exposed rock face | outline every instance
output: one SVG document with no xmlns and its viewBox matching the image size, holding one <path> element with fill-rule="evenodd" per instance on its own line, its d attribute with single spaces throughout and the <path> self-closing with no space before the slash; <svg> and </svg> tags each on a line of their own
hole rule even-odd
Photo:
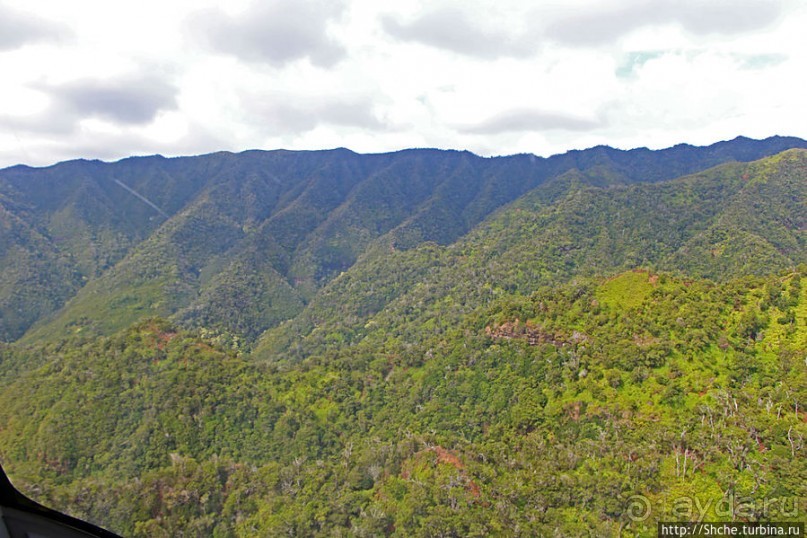
<svg viewBox="0 0 807 538">
<path fill-rule="evenodd" d="M 566 335 L 559 333 L 545 330 L 543 326 L 528 321 L 523 324 L 518 318 L 511 322 L 506 322 L 500 325 L 492 326 L 485 327 L 485 334 L 494 339 L 522 339 L 527 341 L 529 345 L 533 346 L 541 344 L 548 344 L 558 347 L 564 347 L 570 345 L 576 345 L 584 343 L 589 340 L 588 336 L 575 330 L 571 335 Z"/>
</svg>

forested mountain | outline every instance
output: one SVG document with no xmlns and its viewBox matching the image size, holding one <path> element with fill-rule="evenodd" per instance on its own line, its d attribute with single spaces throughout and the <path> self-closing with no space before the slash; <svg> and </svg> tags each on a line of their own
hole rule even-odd
<svg viewBox="0 0 807 538">
<path fill-rule="evenodd" d="M 463 151 L 411 150 L 379 155 L 360 155 L 347 151 L 221 153 L 187 158 L 138 157 L 113 163 L 74 161 L 42 169 L 16 167 L 0 171 L 0 217 L 3 225 L 0 281 L 0 340 L 14 341 L 38 321 L 43 328 L 30 339 L 40 339 L 83 326 L 106 334 L 147 315 L 173 316 L 189 326 L 215 325 L 249 340 L 297 313 L 327 282 L 348 268 L 382 236 L 396 249 L 408 249 L 429 241 L 450 245 L 500 207 L 568 172 L 577 172 L 581 182 L 600 186 L 671 179 L 731 160 L 752 160 L 793 147 L 807 147 L 804 140 L 777 137 L 761 141 L 740 138 L 702 148 L 683 145 L 660 151 L 642 149 L 627 151 L 598 147 L 543 159 L 527 155 L 485 159 Z"/>
<path fill-rule="evenodd" d="M 483 159 L 467 153 L 421 150 L 366 156 L 347 152 L 252 152 L 180 159 L 138 158 L 111 164 L 76 162 L 41 170 L 18 168 L 0 171 L 4 264 L 2 311 L 7 341 L 34 325 L 20 341 L 0 346 L 0 459 L 20 488 L 48 504 L 132 536 L 656 536 L 656 521 L 807 520 L 807 286 L 807 151 L 803 140 L 777 138 L 764 141 L 738 139 L 706 148 L 679 146 L 665 151 L 594 149 L 544 159 L 528 156 Z M 72 195 L 69 185 L 95 196 L 91 205 Z"/>
<path fill-rule="evenodd" d="M 297 318 L 263 335 L 257 354 L 276 357 L 304 354 L 307 334 L 318 348 L 326 338 L 361 338 L 369 314 L 408 311 L 449 301 L 452 306 L 435 316 L 441 324 L 503 293 L 527 294 L 544 285 L 565 281 L 576 275 L 603 275 L 638 267 L 650 266 L 679 274 L 722 280 L 743 275 L 764 274 L 807 262 L 807 151 L 794 150 L 750 164 L 726 164 L 692 176 L 656 184 L 593 187 L 576 170 L 532 191 L 449 247 L 427 245 L 405 252 L 391 252 L 363 258 L 354 268 L 327 286 Z M 394 315 L 389 322 L 392 328 L 400 319 Z"/>
</svg>

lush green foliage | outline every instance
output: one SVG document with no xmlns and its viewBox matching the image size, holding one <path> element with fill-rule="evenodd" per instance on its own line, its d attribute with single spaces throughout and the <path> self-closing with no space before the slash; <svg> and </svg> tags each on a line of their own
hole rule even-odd
<svg viewBox="0 0 807 538">
<path fill-rule="evenodd" d="M 48 501 L 134 536 L 174 535 L 181 529 L 194 535 L 337 535 L 348 531 L 406 536 L 580 534 L 653 534 L 655 520 L 674 518 L 672 499 L 695 499 L 712 510 L 724 498 L 804 499 L 807 474 L 805 454 L 807 381 L 803 352 L 807 336 L 807 297 L 802 270 L 774 277 L 732 281 L 722 285 L 641 272 L 541 289 L 528 296 L 505 294 L 448 327 L 438 321 L 448 302 L 401 322 L 394 334 L 379 325 L 352 346 L 331 342 L 292 368 L 261 366 L 198 336 L 188 335 L 161 321 L 150 321 L 111 338 L 63 344 L 42 368 L 29 372 L 5 390 L 0 401 L 0 449 L 19 486 L 33 486 Z M 630 521 L 629 497 L 644 494 L 657 510 L 644 522 Z"/>
<path fill-rule="evenodd" d="M 382 313 L 373 323 L 384 323 L 392 331 L 413 314 L 448 301 L 453 307 L 439 314 L 441 324 L 454 324 L 460 316 L 504 293 L 528 294 L 542 285 L 566 281 L 573 275 L 610 274 L 641 266 L 721 280 L 748 274 L 766 274 L 807 262 L 807 181 L 807 154 L 799 150 L 752 164 L 728 164 L 697 175 L 663 183 L 590 188 L 579 173 L 567 174 L 538 188 L 491 217 L 451 246 L 441 247 L 430 243 L 405 252 L 379 248 L 369 252 L 351 270 L 325 287 L 297 318 L 265 334 L 257 348 L 257 356 L 299 358 L 326 344 L 328 339 L 355 340 L 365 334 L 371 314 Z"/>
<path fill-rule="evenodd" d="M 486 159 L 462 151 L 412 150 L 380 155 L 358 155 L 349 151 L 221 153 L 189 158 L 141 157 L 110 163 L 74 161 L 43 169 L 16 167 L 0 171 L 0 341 L 14 341 L 38 322 L 25 341 L 55 340 L 81 327 L 107 335 L 149 315 L 174 316 L 186 325 L 211 325 L 251 341 L 264 331 L 293 316 L 325 285 L 381 243 L 403 251 L 430 241 L 443 245 L 451 244 L 497 210 L 533 189 L 543 187 L 532 198 L 548 202 L 581 185 L 602 186 L 669 179 L 732 160 L 749 161 L 790 148 L 807 146 L 804 140 L 774 137 L 760 142 L 741 138 L 703 148 L 680 146 L 661 151 L 641 149 L 624 152 L 602 146 L 543 159 L 525 155 Z M 577 177 L 572 184 L 556 180 L 565 174 Z M 234 293 L 236 300 L 220 301 Z"/>
<path fill-rule="evenodd" d="M 468 167 L 474 156 L 453 153 L 456 163 L 440 169 L 439 152 L 414 152 L 410 160 L 377 155 L 378 170 L 356 161 L 294 161 L 298 154 L 258 154 L 314 179 L 271 191 L 268 174 L 239 177 L 211 155 L 206 162 L 222 180 L 193 201 L 83 288 L 54 322 L 29 333 L 28 342 L 57 327 L 68 336 L 30 347 L 0 344 L 0 457 L 18 487 L 46 503 L 132 536 L 546 536 L 655 536 L 658 520 L 807 519 L 807 244 L 807 152 L 795 150 L 749 164 L 732 163 L 672 181 L 633 185 L 638 170 L 652 178 L 657 155 L 596 148 L 549 162 L 555 169 L 490 203 L 498 180 Z M 444 179 L 432 192 L 400 177 Z M 532 164 L 520 157 L 508 162 L 516 178 Z M 463 176 L 479 187 L 450 197 Z M 690 149 L 677 147 L 661 160 L 672 164 Z M 389 207 L 374 212 L 372 200 L 397 200 Z M 385 173 L 395 176 L 381 182 L 355 179 Z M 332 192 L 321 188 L 330 173 L 338 179 Z M 651 510 L 637 513 L 637 499 Z"/>
</svg>

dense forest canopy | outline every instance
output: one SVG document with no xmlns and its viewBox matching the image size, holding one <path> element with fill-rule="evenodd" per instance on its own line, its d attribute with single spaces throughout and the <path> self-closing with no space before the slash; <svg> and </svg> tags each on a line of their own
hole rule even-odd
<svg viewBox="0 0 807 538">
<path fill-rule="evenodd" d="M 602 147 L 541 159 L 529 156 L 483 159 L 468 153 L 421 150 L 366 156 L 347 152 L 256 152 L 177 159 L 139 158 L 112 164 L 76 161 L 45 169 L 14 168 L 0 171 L 0 355 L 0 459 L 18 487 L 40 501 L 129 536 L 655 536 L 657 521 L 806 521 L 807 512 L 807 152 L 804 140 L 777 138 L 760 141 L 740 139 L 704 148 L 620 151 Z"/>
</svg>

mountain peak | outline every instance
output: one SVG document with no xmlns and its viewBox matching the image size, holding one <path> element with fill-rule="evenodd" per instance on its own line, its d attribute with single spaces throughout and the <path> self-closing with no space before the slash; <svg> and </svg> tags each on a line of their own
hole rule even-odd
<svg viewBox="0 0 807 538">
<path fill-rule="evenodd" d="M 495 212 L 539 187 L 543 201 L 557 200 L 572 183 L 556 180 L 571 172 L 577 174 L 576 185 L 605 186 L 669 180 L 731 161 L 749 161 L 795 147 L 807 147 L 804 140 L 780 137 L 757 141 L 743 137 L 705 147 L 681 145 L 657 151 L 641 148 L 625 151 L 603 145 L 544 158 L 522 155 L 484 159 L 468 151 L 416 148 L 389 153 L 362 155 L 345 148 L 312 151 L 252 150 L 240 153 L 222 152 L 194 157 L 169 158 L 159 155 L 133 157 L 112 163 L 77 159 L 42 169 L 19 167 L 0 170 L 0 199 L 16 224 L 15 233 L 4 232 L 0 240 L 8 245 L 0 255 L 0 336 L 13 341 L 37 322 L 57 313 L 62 328 L 85 318 L 111 330 L 128 321 L 133 313 L 178 316 L 190 324 L 209 319 L 239 319 L 228 329 L 253 336 L 295 314 L 325 286 L 382 242 L 401 252 L 429 242 L 452 245 Z M 38 262 L 20 268 L 20 251 Z M 51 282 L 49 286 L 30 286 L 29 282 Z"/>
</svg>

